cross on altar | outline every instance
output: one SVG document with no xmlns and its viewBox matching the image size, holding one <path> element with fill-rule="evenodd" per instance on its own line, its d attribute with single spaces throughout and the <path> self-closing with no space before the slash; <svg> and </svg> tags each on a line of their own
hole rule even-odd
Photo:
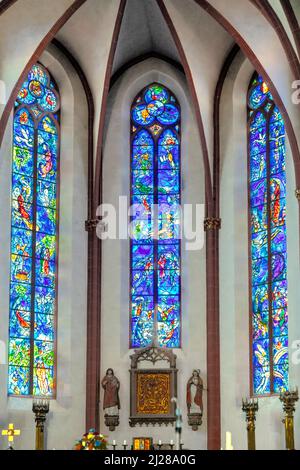
<svg viewBox="0 0 300 470">
<path fill-rule="evenodd" d="M 8 425 L 8 429 L 6 430 L 2 430 L 2 436 L 7 436 L 8 438 L 8 442 L 10 448 L 12 443 L 13 445 L 14 438 L 15 436 L 19 436 L 21 432 L 20 430 L 14 429 L 14 425 L 12 423 Z"/>
</svg>

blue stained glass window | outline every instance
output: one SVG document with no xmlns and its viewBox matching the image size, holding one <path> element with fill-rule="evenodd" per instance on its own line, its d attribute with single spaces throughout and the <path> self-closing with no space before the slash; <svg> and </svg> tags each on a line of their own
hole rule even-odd
<svg viewBox="0 0 300 470">
<path fill-rule="evenodd" d="M 131 217 L 131 276 L 130 343 L 132 348 L 146 347 L 156 339 L 159 346 L 177 348 L 181 345 L 180 277 L 180 138 L 180 106 L 174 94 L 165 87 L 157 83 L 153 83 L 141 91 L 134 101 L 131 110 L 131 202 L 134 206 Z"/>
<path fill-rule="evenodd" d="M 11 253 L 9 343 L 9 376 L 8 391 L 9 395 L 24 396 L 53 396 L 55 391 L 55 378 L 54 374 L 55 364 L 55 309 L 57 289 L 57 226 L 58 222 L 57 207 L 57 192 L 59 133 L 59 94 L 47 70 L 41 64 L 35 64 L 31 69 L 17 97 L 14 112 L 13 138 L 12 187 Z"/>
<path fill-rule="evenodd" d="M 252 390 L 255 395 L 266 395 L 280 392 L 288 389 L 288 324 L 287 301 L 287 257 L 286 226 L 285 222 L 286 214 L 285 132 L 284 121 L 274 101 L 267 85 L 257 73 L 251 82 L 248 95 L 249 155 L 249 190 L 250 212 L 251 262 L 251 288 L 252 308 L 251 317 L 252 321 L 251 338 L 252 349 L 251 353 L 252 361 Z"/>
</svg>

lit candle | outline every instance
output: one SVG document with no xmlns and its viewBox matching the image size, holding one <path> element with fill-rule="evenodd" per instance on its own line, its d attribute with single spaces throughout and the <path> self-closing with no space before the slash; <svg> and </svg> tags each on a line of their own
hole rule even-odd
<svg viewBox="0 0 300 470">
<path fill-rule="evenodd" d="M 161 439 L 160 441 L 159 439 L 158 444 L 161 445 L 162 443 Z"/>
<path fill-rule="evenodd" d="M 124 439 L 123 445 L 126 446 L 127 445 L 127 441 L 125 440 Z"/>
<path fill-rule="evenodd" d="M 174 442 L 171 438 L 170 443 L 171 447 L 174 443 Z"/>
<path fill-rule="evenodd" d="M 226 450 L 233 450 L 232 441 L 232 436 L 231 432 L 226 432 Z"/>
</svg>

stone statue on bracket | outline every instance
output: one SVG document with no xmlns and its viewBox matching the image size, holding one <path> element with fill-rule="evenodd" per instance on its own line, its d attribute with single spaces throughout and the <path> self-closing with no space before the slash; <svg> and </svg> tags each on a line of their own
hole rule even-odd
<svg viewBox="0 0 300 470">
<path fill-rule="evenodd" d="M 188 423 L 194 431 L 197 431 L 199 426 L 202 424 L 203 409 L 203 381 L 200 375 L 200 370 L 195 369 L 192 374 L 187 383 L 187 390 L 186 399 L 188 414 Z"/>
<path fill-rule="evenodd" d="M 101 384 L 104 390 L 103 407 L 105 414 L 104 413 L 105 423 L 107 427 L 108 425 L 110 431 L 114 431 L 115 427 L 119 425 L 119 414 L 120 404 L 119 395 L 120 383 L 118 379 L 114 374 L 114 372 L 112 368 L 107 369 L 105 377 L 102 380 Z"/>
</svg>

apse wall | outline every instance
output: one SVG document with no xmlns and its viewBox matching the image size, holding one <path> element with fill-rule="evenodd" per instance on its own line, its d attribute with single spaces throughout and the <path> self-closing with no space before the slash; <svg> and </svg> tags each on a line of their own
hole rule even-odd
<svg viewBox="0 0 300 470">
<path fill-rule="evenodd" d="M 66 60 L 52 45 L 43 55 L 40 60 L 49 70 L 57 82 L 61 98 L 61 143 L 60 166 L 60 201 L 58 290 L 57 353 L 57 398 L 50 401 L 50 410 L 47 420 L 46 445 L 47 449 L 71 449 L 74 441 L 81 436 L 85 428 L 85 386 L 86 354 L 87 238 L 84 226 L 87 208 L 87 108 L 85 96 L 80 82 L 75 72 Z M 7 345 L 8 337 L 10 259 L 10 209 L 12 146 L 12 115 L 6 130 L 0 158 L 0 195 L 1 203 L 0 256 L 0 314 L 1 318 L 0 341 L 0 351 L 3 344 Z M 0 365 L 0 421 L 2 427 L 12 422 L 17 428 L 21 429 L 21 436 L 15 440 L 16 449 L 35 449 L 35 431 L 34 416 L 32 412 L 32 398 L 19 398 L 7 397 L 7 350 L 2 358 L 6 363 Z M 6 449 L 6 442 L 2 439 L 0 445 Z"/>
<path fill-rule="evenodd" d="M 182 132 L 181 160 L 182 164 L 182 203 L 204 203 L 204 174 L 200 142 L 185 79 L 182 73 L 164 61 L 150 58 L 132 67 L 121 76 L 113 87 L 109 95 L 103 157 L 103 202 L 112 204 L 117 208 L 119 195 L 130 196 L 130 109 L 133 99 L 143 87 L 155 81 L 170 88 L 176 96 L 181 106 Z M 175 440 L 173 427 L 129 427 L 130 383 L 129 379 L 130 355 L 134 351 L 129 349 L 129 240 L 104 240 L 102 244 L 102 283 L 101 306 L 102 312 L 101 335 L 101 379 L 107 368 L 111 367 L 121 382 L 120 395 L 121 406 L 120 415 L 120 424 L 114 432 L 109 432 L 104 423 L 104 415 L 101 404 L 101 431 L 108 434 L 110 443 L 114 438 L 119 444 L 125 440 L 130 443 L 133 436 L 152 436 L 155 443 L 160 439 L 167 444 L 171 439 Z M 206 391 L 204 391 L 204 419 L 201 427 L 196 433 L 187 425 L 186 394 L 186 383 L 194 368 L 200 368 L 206 386 L 206 298 L 205 275 L 205 251 L 186 251 L 183 239 L 182 248 L 182 350 L 176 349 L 178 373 L 178 393 L 179 405 L 183 411 L 183 430 L 182 439 L 188 449 L 206 449 Z M 101 390 L 101 402 L 103 398 L 103 390 Z"/>
<path fill-rule="evenodd" d="M 247 449 L 247 439 L 245 417 L 241 409 L 242 397 L 249 396 L 249 331 L 248 250 L 248 211 L 247 171 L 247 93 L 250 80 L 254 72 L 252 65 L 239 53 L 231 67 L 223 89 L 221 103 L 221 208 L 222 228 L 220 232 L 220 281 L 221 387 L 222 443 L 224 448 L 225 432 L 231 430 L 233 438 L 233 448 L 238 449 Z M 300 373 L 299 354 L 296 349 L 296 344 L 300 337 L 300 325 L 298 307 L 300 299 L 297 284 L 299 277 L 299 225 L 298 202 L 295 196 L 295 188 L 294 165 L 288 141 L 286 138 L 287 214 L 288 274 L 289 349 L 290 365 L 290 386 L 300 385 Z M 285 443 L 282 406 L 278 396 L 259 398 L 259 409 L 256 426 L 257 449 L 285 449 Z M 295 443 L 299 448 L 300 440 L 300 432 L 295 426 Z M 300 409 L 298 405 L 295 419 L 299 421 Z"/>
</svg>

